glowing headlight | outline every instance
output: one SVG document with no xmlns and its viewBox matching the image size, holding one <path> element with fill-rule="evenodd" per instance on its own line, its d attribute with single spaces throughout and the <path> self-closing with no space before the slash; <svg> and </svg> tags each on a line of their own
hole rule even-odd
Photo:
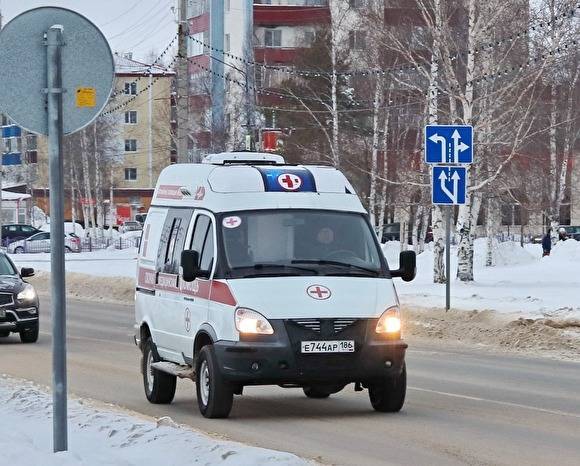
<svg viewBox="0 0 580 466">
<path fill-rule="evenodd" d="M 22 291 L 19 292 L 17 296 L 17 301 L 20 301 L 27 302 L 35 300 L 37 296 L 36 292 L 33 286 L 29 284 L 27 284 Z"/>
<path fill-rule="evenodd" d="M 238 308 L 235 312 L 235 325 L 238 332 L 245 334 L 263 334 L 270 335 L 274 333 L 274 331 L 271 325 L 266 318 L 259 313 L 250 309 L 242 308 Z"/>
<path fill-rule="evenodd" d="M 400 332 L 401 328 L 401 323 L 400 318 L 399 311 L 398 307 L 393 307 L 386 310 L 380 317 L 376 327 L 376 333 L 387 333 L 392 334 Z"/>
</svg>

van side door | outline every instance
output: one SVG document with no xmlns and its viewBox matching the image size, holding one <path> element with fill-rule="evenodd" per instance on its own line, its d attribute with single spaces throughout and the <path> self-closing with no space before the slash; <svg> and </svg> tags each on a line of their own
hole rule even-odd
<svg viewBox="0 0 580 466">
<path fill-rule="evenodd" d="M 192 282 L 186 282 L 181 279 L 180 284 L 183 295 L 183 310 L 185 322 L 184 330 L 191 344 L 182 349 L 183 353 L 193 359 L 193 340 L 201 326 L 207 322 L 209 307 L 209 300 L 211 288 L 211 278 L 215 269 L 216 245 L 215 235 L 214 218 L 210 212 L 196 211 L 192 223 L 189 237 L 184 249 L 195 250 L 200 253 L 200 270 L 208 272 L 208 276 L 204 278 L 198 277 Z"/>
<path fill-rule="evenodd" d="M 175 362 L 182 363 L 183 359 L 181 349 L 188 343 L 181 340 L 185 337 L 183 333 L 184 320 L 181 307 L 182 299 L 179 283 L 179 272 L 181 257 L 193 211 L 186 209 L 169 209 L 163 228 L 159 245 L 157 261 L 155 318 L 156 342 L 159 353 L 162 357 Z"/>
</svg>

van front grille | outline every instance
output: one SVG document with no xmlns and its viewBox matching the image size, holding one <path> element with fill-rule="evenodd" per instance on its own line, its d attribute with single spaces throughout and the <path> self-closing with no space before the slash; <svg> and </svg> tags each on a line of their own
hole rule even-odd
<svg viewBox="0 0 580 466">
<path fill-rule="evenodd" d="M 326 334 L 330 331 L 336 335 L 357 322 L 359 319 L 346 318 L 344 319 L 296 319 L 289 321 L 294 324 L 320 334 L 323 327 L 326 329 Z"/>
</svg>

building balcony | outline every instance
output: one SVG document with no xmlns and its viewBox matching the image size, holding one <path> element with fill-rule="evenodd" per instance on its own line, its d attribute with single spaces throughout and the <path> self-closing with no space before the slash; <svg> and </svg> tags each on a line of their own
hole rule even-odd
<svg viewBox="0 0 580 466">
<path fill-rule="evenodd" d="M 326 1 L 311 1 L 305 0 L 301 2 L 295 1 L 286 3 L 266 4 L 254 3 L 254 26 L 295 26 L 311 24 L 326 24 L 330 23 L 330 9 Z"/>
<path fill-rule="evenodd" d="M 189 33 L 192 35 L 199 33 L 204 32 L 209 30 L 210 18 L 209 13 L 205 13 L 201 15 L 194 17 L 188 19 L 189 25 Z"/>
<path fill-rule="evenodd" d="M 290 48 L 282 47 L 270 47 L 260 46 L 258 47 L 254 47 L 254 53 L 255 61 L 260 63 L 275 64 L 292 64 L 298 55 L 302 54 L 308 49 L 295 47 Z"/>
</svg>

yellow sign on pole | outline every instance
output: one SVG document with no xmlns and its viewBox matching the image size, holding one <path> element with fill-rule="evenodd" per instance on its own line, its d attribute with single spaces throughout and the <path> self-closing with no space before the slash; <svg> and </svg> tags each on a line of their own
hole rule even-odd
<svg viewBox="0 0 580 466">
<path fill-rule="evenodd" d="M 80 87 L 76 89 L 76 107 L 81 108 L 92 108 L 96 107 L 96 89 L 91 87 Z"/>
</svg>

